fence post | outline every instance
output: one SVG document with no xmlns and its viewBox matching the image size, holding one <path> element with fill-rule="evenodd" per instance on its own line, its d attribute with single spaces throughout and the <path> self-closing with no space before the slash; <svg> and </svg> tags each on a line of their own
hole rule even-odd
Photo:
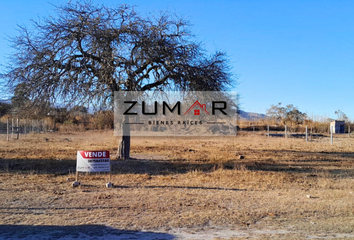
<svg viewBox="0 0 354 240">
<path fill-rule="evenodd" d="M 306 142 L 308 142 L 308 126 L 306 126 Z"/>
<path fill-rule="evenodd" d="M 9 117 L 7 117 L 7 141 L 9 141 L 9 129 L 10 131 L 9 126 Z"/>
<path fill-rule="evenodd" d="M 348 125 L 348 136 L 350 139 L 350 122 Z"/>
<path fill-rule="evenodd" d="M 267 126 L 268 138 L 270 137 L 269 128 L 269 123 Z"/>
<path fill-rule="evenodd" d="M 11 132 L 11 137 L 13 140 L 14 136 L 14 119 L 12 118 Z"/>
<path fill-rule="evenodd" d="M 20 131 L 19 124 L 19 118 L 17 118 L 17 141 L 19 138 L 19 129 Z"/>
<path fill-rule="evenodd" d="M 287 138 L 287 126 L 285 124 L 285 138 Z"/>
<path fill-rule="evenodd" d="M 255 124 L 253 124 L 253 133 L 255 133 Z"/>
<path fill-rule="evenodd" d="M 333 145 L 333 129 L 331 126 L 330 130 L 331 136 L 331 145 Z"/>
<path fill-rule="evenodd" d="M 24 134 L 27 135 L 27 119 L 25 119 L 25 127 L 24 125 L 25 129 L 24 130 Z"/>
</svg>

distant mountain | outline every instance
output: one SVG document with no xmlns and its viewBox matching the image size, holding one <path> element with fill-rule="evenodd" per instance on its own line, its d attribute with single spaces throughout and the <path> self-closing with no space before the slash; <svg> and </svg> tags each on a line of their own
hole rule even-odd
<svg viewBox="0 0 354 240">
<path fill-rule="evenodd" d="M 267 115 L 258 113 L 248 112 L 247 112 L 240 110 L 240 114 L 239 116 L 241 119 L 254 120 L 267 118 Z"/>
</svg>

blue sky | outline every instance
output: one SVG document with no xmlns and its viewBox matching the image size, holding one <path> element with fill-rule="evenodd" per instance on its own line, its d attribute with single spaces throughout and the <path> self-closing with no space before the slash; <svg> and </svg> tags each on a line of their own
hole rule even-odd
<svg viewBox="0 0 354 240">
<path fill-rule="evenodd" d="M 354 120 L 354 44 L 354 1 L 344 0 L 321 1 L 301 0 L 294 1 L 230 0 L 211 1 L 207 0 L 171 1 L 165 0 L 131 1 L 96 0 L 97 3 L 103 3 L 109 6 L 122 3 L 126 3 L 137 6 L 137 11 L 146 14 L 153 14 L 161 10 L 167 10 L 181 15 L 190 20 L 194 32 L 198 41 L 202 41 L 207 51 L 211 53 L 217 50 L 226 51 L 229 57 L 233 73 L 238 76 L 238 85 L 236 89 L 241 96 L 241 108 L 246 111 L 264 113 L 270 105 L 280 102 L 297 106 L 302 111 L 319 118 L 336 117 L 334 113 L 338 108 Z M 35 19 L 39 17 L 54 14 L 52 5 L 48 2 L 56 4 L 67 2 L 56 0 L 51 1 L 43 0 L 30 1 L 20 0 L 0 0 L 0 64 L 6 64 L 5 56 L 12 53 L 6 35 L 12 36 L 16 35 L 16 24 L 30 25 L 29 19 Z"/>
</svg>

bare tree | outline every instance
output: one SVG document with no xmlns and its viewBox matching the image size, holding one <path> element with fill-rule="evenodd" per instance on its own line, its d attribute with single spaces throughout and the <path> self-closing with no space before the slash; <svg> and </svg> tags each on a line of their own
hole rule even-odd
<svg viewBox="0 0 354 240">
<path fill-rule="evenodd" d="M 19 84 L 23 84 L 24 97 L 30 99 L 33 103 L 46 101 L 52 104 L 56 103 L 73 105 L 94 103 L 103 106 L 112 106 L 115 91 L 177 90 L 225 90 L 232 82 L 232 78 L 225 53 L 217 52 L 213 55 L 207 57 L 201 46 L 193 40 L 189 24 L 183 19 L 164 12 L 158 16 L 144 17 L 135 12 L 134 8 L 127 5 L 122 5 L 112 8 L 87 2 L 77 2 L 55 7 L 57 11 L 57 16 L 45 18 L 38 21 L 33 21 L 32 32 L 26 26 L 19 26 L 19 35 L 11 39 L 15 53 L 11 58 L 8 71 L 6 77 L 10 87 L 14 89 Z M 130 136 L 125 136 L 120 139 L 118 154 L 121 159 L 129 158 Z"/>
<path fill-rule="evenodd" d="M 285 107 L 282 106 L 282 103 L 278 103 L 277 105 L 271 105 L 271 106 L 267 111 L 267 115 L 279 122 L 283 123 L 285 125 L 288 120 L 292 125 L 293 123 L 298 124 L 302 124 L 305 120 L 307 117 L 306 113 L 302 113 L 302 112 L 298 110 L 299 109 L 291 104 L 290 104 Z"/>
<path fill-rule="evenodd" d="M 285 121 L 286 115 L 286 108 L 281 105 L 283 103 L 279 103 L 276 105 L 270 105 L 272 106 L 268 109 L 267 110 L 267 115 L 272 118 L 274 118 L 277 122 L 281 122 L 285 124 L 284 119 Z"/>
<path fill-rule="evenodd" d="M 344 112 L 340 110 L 336 110 L 335 113 L 337 116 L 337 120 L 344 121 L 348 121 L 348 118 Z"/>
</svg>

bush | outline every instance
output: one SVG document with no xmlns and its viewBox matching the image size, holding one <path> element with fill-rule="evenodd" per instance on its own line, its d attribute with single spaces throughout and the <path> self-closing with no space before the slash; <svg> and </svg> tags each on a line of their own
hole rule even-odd
<svg viewBox="0 0 354 240">
<path fill-rule="evenodd" d="M 93 115 L 92 122 L 93 128 L 96 129 L 100 130 L 107 129 L 113 129 L 114 127 L 114 113 L 111 111 L 98 111 Z"/>
</svg>

